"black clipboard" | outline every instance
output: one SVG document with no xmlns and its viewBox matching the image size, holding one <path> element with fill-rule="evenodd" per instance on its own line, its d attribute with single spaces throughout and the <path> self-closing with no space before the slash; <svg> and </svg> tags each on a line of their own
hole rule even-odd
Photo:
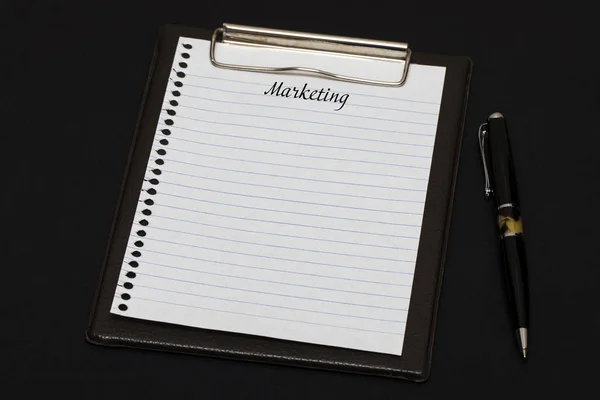
<svg viewBox="0 0 600 400">
<path fill-rule="evenodd" d="M 446 66 L 446 73 L 419 248 L 402 355 L 398 356 L 233 333 L 193 328 L 170 324 L 127 318 L 111 314 L 110 309 L 134 215 L 136 206 L 156 128 L 156 121 L 160 111 L 179 37 L 216 40 L 215 35 L 223 31 L 173 25 L 167 25 L 161 28 L 154 52 L 134 137 L 132 143 L 94 303 L 85 335 L 87 341 L 97 345 L 166 351 L 257 362 L 384 376 L 422 382 L 429 378 L 436 319 L 446 251 L 472 68 L 472 61 L 467 57 L 462 57 L 406 52 L 406 63 Z"/>
</svg>

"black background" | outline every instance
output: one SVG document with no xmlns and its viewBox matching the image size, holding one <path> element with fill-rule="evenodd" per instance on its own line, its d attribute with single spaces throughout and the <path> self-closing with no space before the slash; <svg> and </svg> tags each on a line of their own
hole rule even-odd
<svg viewBox="0 0 600 400">
<path fill-rule="evenodd" d="M 525 398 L 547 394 L 570 396 L 597 392 L 600 350 L 600 282 L 598 214 L 600 166 L 599 153 L 600 69 L 598 49 L 600 34 L 594 12 L 584 4 L 540 2 L 445 2 L 341 3 L 258 2 L 146 1 L 45 1 L 2 1 L 0 13 L 1 214 L 1 259 L 2 277 L 0 378 L 6 387 L 17 385 L 21 397 L 35 390 L 42 399 L 51 393 L 74 394 L 74 398 L 307 399 L 425 399 L 459 395 L 463 398 Z M 415 51 L 470 56 L 475 64 L 436 337 L 431 378 L 420 384 L 379 378 L 135 350 L 103 348 L 85 343 L 84 336 L 155 40 L 161 23 L 179 23 L 212 29 L 225 22 L 408 42 Z M 504 306 L 497 236 L 491 205 L 483 201 L 483 176 L 476 140 L 477 125 L 493 111 L 501 111 L 508 120 L 519 183 L 530 270 L 531 306 L 531 348 L 528 362 L 518 359 Z"/>
</svg>

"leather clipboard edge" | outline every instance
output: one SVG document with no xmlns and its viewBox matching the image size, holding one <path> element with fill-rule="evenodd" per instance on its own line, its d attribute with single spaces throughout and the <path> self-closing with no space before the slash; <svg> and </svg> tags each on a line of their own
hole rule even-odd
<svg viewBox="0 0 600 400">
<path fill-rule="evenodd" d="M 428 380 L 430 376 L 435 342 L 435 335 L 437 324 L 437 317 L 442 289 L 443 278 L 445 271 L 448 241 L 450 236 L 455 195 L 456 186 L 459 172 L 465 126 L 468 109 L 468 104 L 470 96 L 471 79 L 473 71 L 473 62 L 470 57 L 466 57 L 467 64 L 464 90 L 460 124 L 456 141 L 455 162 L 452 175 L 452 184 L 447 213 L 447 218 L 445 226 L 444 240 L 435 299 L 432 315 L 430 341 L 428 346 L 427 363 L 422 373 L 418 378 L 420 382 L 424 382 Z"/>
</svg>

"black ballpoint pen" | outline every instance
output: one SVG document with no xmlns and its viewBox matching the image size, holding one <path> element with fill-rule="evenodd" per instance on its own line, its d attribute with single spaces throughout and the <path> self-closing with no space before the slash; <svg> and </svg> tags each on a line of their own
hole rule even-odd
<svg viewBox="0 0 600 400">
<path fill-rule="evenodd" d="M 485 182 L 485 196 L 488 200 L 494 196 L 496 201 L 496 213 L 505 270 L 509 307 L 511 308 L 513 328 L 516 334 L 519 350 L 523 358 L 527 358 L 528 346 L 528 326 L 529 320 L 528 277 L 523 236 L 522 222 L 514 168 L 510 148 L 507 125 L 503 115 L 497 112 L 490 115 L 485 123 L 479 127 L 478 138 L 484 168 Z"/>
</svg>

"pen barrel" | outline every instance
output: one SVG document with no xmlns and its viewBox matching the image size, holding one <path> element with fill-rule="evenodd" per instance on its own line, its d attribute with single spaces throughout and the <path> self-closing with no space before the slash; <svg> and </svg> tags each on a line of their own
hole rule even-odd
<svg viewBox="0 0 600 400">
<path fill-rule="evenodd" d="M 522 225 L 520 213 L 517 207 L 504 207 L 498 210 L 498 220 L 506 279 L 509 306 L 512 310 L 513 324 L 515 329 L 523 327 L 528 327 L 528 311 L 529 303 L 528 284 L 527 280 L 528 278 Z"/>
<path fill-rule="evenodd" d="M 518 205 L 519 203 L 517 184 L 512 157 L 506 122 L 504 118 L 491 118 L 488 120 L 489 130 L 489 143 L 490 152 L 489 154 L 493 179 L 494 193 L 498 207 L 504 204 L 513 204 Z"/>
</svg>

